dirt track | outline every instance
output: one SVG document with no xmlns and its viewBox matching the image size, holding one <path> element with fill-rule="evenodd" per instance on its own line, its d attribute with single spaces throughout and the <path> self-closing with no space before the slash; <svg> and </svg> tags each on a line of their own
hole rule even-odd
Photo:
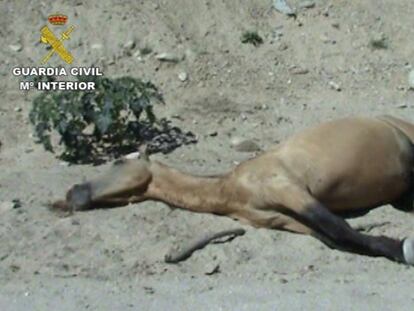
<svg viewBox="0 0 414 311">
<path fill-rule="evenodd" d="M 241 226 L 230 219 L 169 209 L 165 204 L 151 202 L 115 209 L 78 213 L 68 218 L 60 218 L 46 210 L 46 202 L 62 196 L 70 185 L 103 170 L 105 166 L 66 166 L 33 142 L 28 115 L 34 92 L 23 93 L 18 90 L 18 79 L 10 74 L 14 66 L 37 66 L 45 51 L 38 43 L 39 30 L 48 14 L 58 11 L 67 14 L 76 28 L 72 39 L 65 43 L 75 56 L 75 66 L 101 66 L 106 76 L 133 75 L 151 80 L 163 91 L 167 104 L 156 108 L 157 115 L 171 118 L 175 124 L 198 135 L 199 144 L 179 148 L 169 156 L 155 155 L 157 159 L 188 172 L 213 174 L 224 171 L 253 154 L 236 152 L 230 145 L 233 137 L 252 139 L 264 149 L 304 127 L 341 116 L 391 114 L 414 121 L 414 92 L 408 89 L 408 74 L 414 64 L 414 3 L 408 0 L 390 1 L 315 1 L 315 8 L 300 9 L 296 20 L 272 10 L 271 1 L 116 1 L 62 1 L 21 1 L 9 2 L 0 0 L 0 33 L 4 39 L 0 49 L 0 92 L 2 96 L 0 107 L 0 247 L 0 310 L 108 310 L 112 309 L 155 310 L 305 310 L 412 310 L 414 269 L 385 260 L 353 255 L 329 249 L 312 238 L 280 232 L 246 227 L 247 233 L 229 243 L 208 246 L 180 265 L 167 265 L 162 261 L 169 248 L 209 231 L 216 231 Z M 414 217 L 384 206 L 361 218 L 350 221 L 354 225 L 389 221 L 389 224 L 373 229 L 371 233 L 398 237 L 413 236 Z M 240 37 L 244 30 L 257 30 L 265 42 L 258 47 L 240 43 Z M 176 64 L 162 63 L 154 56 L 163 52 L 173 53 L 183 59 Z M 373 49 L 369 42 L 385 37 L 386 49 Z M 21 200 L 21 208 L 8 210 L 6 205 L 14 199 Z M 135 51 L 150 46 L 152 53 L 141 57 Z M 189 78 L 183 83 L 178 76 L 185 71 Z M 50 65 L 60 65 L 59 58 L 52 58 Z M 220 272 L 207 276 L 218 264 Z M 132 40 L 136 46 L 131 49 L 128 43 Z"/>
</svg>

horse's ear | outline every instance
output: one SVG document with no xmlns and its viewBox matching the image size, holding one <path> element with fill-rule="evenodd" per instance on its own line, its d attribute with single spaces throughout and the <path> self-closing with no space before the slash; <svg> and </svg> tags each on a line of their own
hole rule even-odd
<svg viewBox="0 0 414 311">
<path fill-rule="evenodd" d="M 139 158 L 142 159 L 149 161 L 149 153 L 148 146 L 145 142 L 144 144 L 140 145 L 138 149 L 139 153 Z"/>
</svg>

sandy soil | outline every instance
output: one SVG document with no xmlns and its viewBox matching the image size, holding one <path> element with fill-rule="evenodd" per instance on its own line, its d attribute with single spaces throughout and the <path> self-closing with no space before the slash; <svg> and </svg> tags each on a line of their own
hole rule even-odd
<svg viewBox="0 0 414 311">
<path fill-rule="evenodd" d="M 16 66 L 37 66 L 45 51 L 38 43 L 39 30 L 48 15 L 57 11 L 65 13 L 77 28 L 67 46 L 75 56 L 75 66 L 101 65 L 106 76 L 132 75 L 149 79 L 163 90 L 167 105 L 157 107 L 157 114 L 171 118 L 175 124 L 199 135 L 199 144 L 179 148 L 169 156 L 155 155 L 156 159 L 191 173 L 220 173 L 253 154 L 234 151 L 230 142 L 233 137 L 252 139 L 265 148 L 312 124 L 347 115 L 375 115 L 388 113 L 414 121 L 414 92 L 408 90 L 408 74 L 413 63 L 414 47 L 414 3 L 408 0 L 330 1 L 318 0 L 312 9 L 299 9 L 297 20 L 272 10 L 271 1 L 196 1 L 192 0 L 122 1 L 0 1 L 0 33 L 3 39 L 0 49 L 0 142 L 0 310 L 215 310 L 411 310 L 414 297 L 412 290 L 413 269 L 383 259 L 358 256 L 329 249 L 313 238 L 281 232 L 246 227 L 247 233 L 229 243 L 210 245 L 179 265 L 166 265 L 162 259 L 170 248 L 205 233 L 241 226 L 230 219 L 169 209 L 165 204 L 149 202 L 117 209 L 79 213 L 67 218 L 60 218 L 46 210 L 46 202 L 64 195 L 69 186 L 103 170 L 105 166 L 66 166 L 33 142 L 28 116 L 34 93 L 18 91 L 18 78 L 12 76 L 11 69 Z M 401 237 L 413 235 L 414 217 L 385 206 L 350 222 L 355 225 L 390 221 L 385 225 L 375 228 L 370 233 Z M 245 30 L 257 30 L 265 41 L 260 47 L 240 43 L 240 36 Z M 183 59 L 177 64 L 160 63 L 154 56 L 162 52 L 174 53 Z M 386 49 L 372 49 L 369 41 L 386 37 Z M 148 45 L 153 51 L 150 55 L 140 56 L 135 52 Z M 13 199 L 21 200 L 21 208 L 7 209 Z M 189 75 L 184 83 L 178 77 L 183 71 Z M 52 58 L 50 65 L 60 65 L 58 58 Z M 219 265 L 218 273 L 205 275 Z M 334 90 L 331 81 L 340 86 L 341 91 Z M 128 44 L 132 39 L 135 45 L 131 50 Z"/>
</svg>

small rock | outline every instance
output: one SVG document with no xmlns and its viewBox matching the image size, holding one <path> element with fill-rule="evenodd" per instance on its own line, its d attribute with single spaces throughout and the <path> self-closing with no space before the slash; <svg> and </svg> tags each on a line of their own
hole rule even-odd
<svg viewBox="0 0 414 311">
<path fill-rule="evenodd" d="M 329 81 L 329 86 L 333 89 L 339 92 L 342 90 L 339 84 L 338 84 L 333 81 Z"/>
<path fill-rule="evenodd" d="M 13 209 L 16 209 L 21 207 L 22 205 L 21 201 L 19 200 L 21 199 L 13 199 L 12 201 L 13 205 Z"/>
<path fill-rule="evenodd" d="M 220 268 L 219 264 L 212 263 L 207 265 L 205 275 L 212 275 L 220 272 Z"/>
<path fill-rule="evenodd" d="M 278 48 L 280 52 L 281 51 L 284 51 L 288 49 L 288 45 L 285 43 L 281 43 Z"/>
<path fill-rule="evenodd" d="M 72 220 L 71 224 L 74 225 L 80 225 L 80 221 L 77 219 L 72 219 Z"/>
<path fill-rule="evenodd" d="M 340 27 L 340 23 L 336 21 L 335 21 L 331 23 L 332 27 L 339 29 Z"/>
<path fill-rule="evenodd" d="M 315 7 L 315 2 L 313 1 L 304 1 L 300 2 L 298 6 L 303 9 L 307 9 Z"/>
<path fill-rule="evenodd" d="M 325 34 L 323 35 L 321 35 L 320 38 L 323 43 L 327 44 L 331 43 L 329 44 L 336 44 L 336 40 L 330 38 Z"/>
<path fill-rule="evenodd" d="M 13 210 L 14 206 L 14 203 L 12 202 L 7 202 L 9 201 L 0 203 L 0 213 L 9 212 L 7 211 Z"/>
<path fill-rule="evenodd" d="M 296 11 L 289 6 L 286 2 L 285 0 L 274 0 L 273 3 L 273 7 L 278 11 L 289 16 L 294 16 L 296 15 Z"/>
<path fill-rule="evenodd" d="M 123 48 L 124 46 L 124 49 L 129 50 L 131 50 L 135 48 L 136 44 L 134 40 L 129 40 L 124 44 Z"/>
<path fill-rule="evenodd" d="M 171 62 L 172 62 L 176 63 L 180 61 L 180 60 L 179 56 L 173 53 L 169 53 L 165 52 L 167 53 L 161 53 L 156 55 L 155 58 L 160 61 Z"/>
<path fill-rule="evenodd" d="M 280 278 L 279 281 L 280 283 L 284 284 L 288 283 L 288 280 L 284 278 Z"/>
<path fill-rule="evenodd" d="M 20 208 L 22 205 L 19 199 L 13 199 L 12 201 L 8 201 L 2 202 L 0 204 L 0 214 L 6 212 L 7 212 L 14 209 Z"/>
<path fill-rule="evenodd" d="M 213 131 L 213 132 L 208 133 L 209 136 L 214 137 L 218 135 L 218 132 L 217 131 Z"/>
<path fill-rule="evenodd" d="M 404 109 L 408 107 L 407 104 L 400 104 L 395 107 L 399 109 Z"/>
<path fill-rule="evenodd" d="M 142 287 L 144 288 L 146 294 L 150 294 L 151 295 L 155 293 L 155 291 L 153 287 L 146 286 Z"/>
<path fill-rule="evenodd" d="M 409 86 L 410 89 L 414 89 L 414 70 L 411 70 L 408 76 L 408 80 Z"/>
<path fill-rule="evenodd" d="M 188 77 L 188 74 L 186 72 L 182 72 L 180 73 L 179 73 L 178 77 L 181 82 L 183 82 L 187 81 Z"/>
<path fill-rule="evenodd" d="M 104 46 L 100 43 L 95 43 L 91 45 L 91 49 L 102 49 L 103 47 Z"/>
<path fill-rule="evenodd" d="M 14 52 L 18 52 L 22 51 L 23 47 L 22 45 L 18 43 L 19 44 L 13 44 L 9 45 L 9 48 Z"/>
<path fill-rule="evenodd" d="M 293 67 L 292 67 L 290 71 L 292 72 L 290 73 L 297 75 L 301 75 L 309 73 L 309 70 L 305 68 L 295 66 Z"/>
<path fill-rule="evenodd" d="M 15 107 L 14 110 L 16 112 L 21 112 L 22 110 L 22 108 L 20 107 Z"/>
<path fill-rule="evenodd" d="M 253 141 L 248 139 L 246 140 L 244 140 L 240 138 L 233 138 L 231 141 L 231 145 L 236 151 L 243 152 L 254 152 L 259 151 L 261 150 L 260 146 Z"/>
</svg>

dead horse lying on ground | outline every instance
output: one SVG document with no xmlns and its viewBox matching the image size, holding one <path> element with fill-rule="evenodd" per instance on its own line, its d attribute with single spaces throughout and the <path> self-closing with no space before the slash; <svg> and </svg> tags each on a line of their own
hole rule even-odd
<svg viewBox="0 0 414 311">
<path fill-rule="evenodd" d="M 191 176 L 155 161 L 151 161 L 143 150 L 136 159 L 127 158 L 115 161 L 110 171 L 105 175 L 82 184 L 76 184 L 67 192 L 66 200 L 53 203 L 54 208 L 78 210 L 100 207 L 114 207 L 147 200 L 161 201 L 173 206 L 194 211 L 228 216 L 255 226 L 312 235 L 331 247 L 369 256 L 382 256 L 394 261 L 414 265 L 414 239 L 399 240 L 384 236 L 372 236 L 353 229 L 342 217 L 348 213 L 368 211 L 377 206 L 388 204 L 405 211 L 412 210 L 413 204 L 414 125 L 389 115 L 376 118 L 350 117 L 324 123 L 301 132 L 254 158 L 242 163 L 226 174 L 212 177 Z"/>
</svg>

